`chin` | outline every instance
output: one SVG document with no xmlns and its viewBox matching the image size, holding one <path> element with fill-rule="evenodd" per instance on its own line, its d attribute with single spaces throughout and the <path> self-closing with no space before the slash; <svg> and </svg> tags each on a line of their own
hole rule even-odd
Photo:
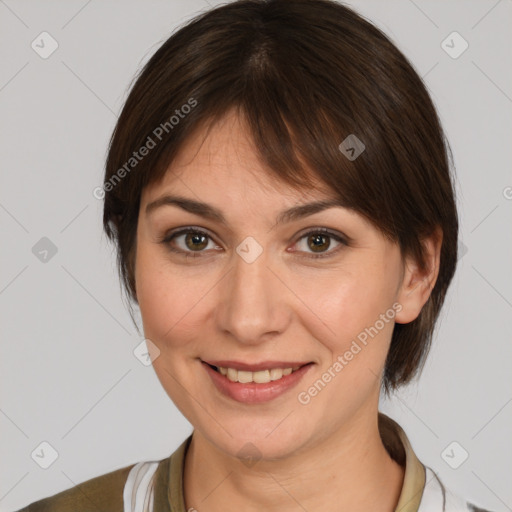
<svg viewBox="0 0 512 512">
<path fill-rule="evenodd" d="M 209 423 L 206 430 L 201 429 L 201 433 L 218 449 L 231 456 L 245 459 L 249 457 L 255 460 L 260 459 L 284 459 L 297 452 L 305 443 L 308 437 L 303 424 L 299 425 L 290 418 L 284 420 L 286 413 L 278 418 L 272 418 L 255 420 L 250 418 L 224 423 L 226 430 L 220 428 L 211 430 L 211 423 Z"/>
</svg>

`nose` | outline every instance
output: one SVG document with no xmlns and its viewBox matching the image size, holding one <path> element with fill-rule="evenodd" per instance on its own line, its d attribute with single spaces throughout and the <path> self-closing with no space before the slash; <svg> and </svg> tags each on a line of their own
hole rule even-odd
<svg viewBox="0 0 512 512">
<path fill-rule="evenodd" d="M 216 313 L 217 325 L 224 333 L 228 333 L 241 344 L 258 344 L 277 336 L 285 331 L 291 319 L 291 307 L 286 299 L 287 289 L 275 275 L 275 270 L 271 268 L 270 256 L 264 250 L 254 261 L 250 262 L 237 254 L 233 255 L 233 265 L 227 276 L 222 280 L 219 303 Z"/>
</svg>

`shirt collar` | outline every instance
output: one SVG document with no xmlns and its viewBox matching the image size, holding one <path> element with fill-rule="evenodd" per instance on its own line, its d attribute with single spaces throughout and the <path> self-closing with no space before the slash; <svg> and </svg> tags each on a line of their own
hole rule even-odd
<svg viewBox="0 0 512 512">
<path fill-rule="evenodd" d="M 393 459 L 397 461 L 400 465 L 405 466 L 405 473 L 401 493 L 396 507 L 394 512 L 416 512 L 418 511 L 425 485 L 425 479 L 426 475 L 425 468 L 419 460 L 414 452 L 405 432 L 394 420 L 384 414 L 379 412 L 379 430 L 384 444 Z"/>
</svg>

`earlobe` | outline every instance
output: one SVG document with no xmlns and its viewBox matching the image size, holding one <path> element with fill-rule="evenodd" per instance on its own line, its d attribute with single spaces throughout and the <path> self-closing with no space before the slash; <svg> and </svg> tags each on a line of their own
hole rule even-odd
<svg viewBox="0 0 512 512">
<path fill-rule="evenodd" d="M 416 261 L 411 257 L 406 257 L 403 279 L 398 295 L 397 301 L 402 305 L 402 309 L 395 317 L 396 323 L 400 323 L 405 324 L 411 322 L 417 318 L 428 299 L 435 285 L 439 273 L 440 257 L 443 236 L 441 228 L 437 227 L 432 235 L 422 240 L 422 244 L 424 248 L 425 262 L 425 269 L 421 269 Z"/>
</svg>

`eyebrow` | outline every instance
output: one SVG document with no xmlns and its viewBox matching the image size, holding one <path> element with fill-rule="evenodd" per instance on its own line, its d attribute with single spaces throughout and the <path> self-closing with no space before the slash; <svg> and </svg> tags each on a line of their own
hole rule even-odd
<svg viewBox="0 0 512 512">
<path fill-rule="evenodd" d="M 221 211 L 217 208 L 209 204 L 181 196 L 175 195 L 165 195 L 148 204 L 145 209 L 146 216 L 162 206 L 176 206 L 188 212 L 226 225 L 227 221 Z M 276 220 L 276 225 L 287 222 L 290 222 L 308 216 L 333 207 L 347 207 L 340 199 L 334 199 L 324 200 L 298 205 L 283 211 L 279 214 Z"/>
</svg>

